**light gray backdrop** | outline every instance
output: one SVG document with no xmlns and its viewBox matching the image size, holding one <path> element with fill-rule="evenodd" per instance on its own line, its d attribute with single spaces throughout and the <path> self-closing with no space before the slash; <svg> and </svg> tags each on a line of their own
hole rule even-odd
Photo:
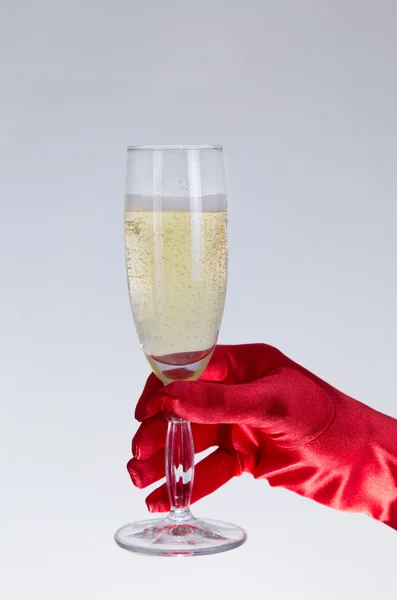
<svg viewBox="0 0 397 600">
<path fill-rule="evenodd" d="M 125 469 L 135 428 L 133 410 L 149 370 L 136 339 L 128 301 L 123 258 L 123 200 L 127 143 L 224 143 L 226 155 L 230 208 L 230 281 L 221 338 L 222 343 L 261 341 L 273 344 L 347 393 L 397 417 L 396 395 L 397 333 L 396 301 L 397 17 L 396 0 L 199 0 L 67 0 L 1 0 L 0 23 L 1 358 L 1 536 L 1 597 L 8 600 L 149 598 L 234 599 L 258 597 L 275 600 L 394 599 L 397 533 L 363 516 L 341 514 L 247 476 L 233 482 L 194 508 L 202 515 L 234 521 L 248 528 L 250 541 L 243 548 L 224 555 L 183 561 L 135 557 L 112 545 L 113 530 L 127 521 L 145 516 L 144 493 L 133 488 Z"/>
</svg>

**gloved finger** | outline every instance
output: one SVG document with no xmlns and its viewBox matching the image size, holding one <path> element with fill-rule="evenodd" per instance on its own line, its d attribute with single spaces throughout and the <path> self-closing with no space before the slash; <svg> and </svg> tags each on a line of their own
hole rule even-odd
<svg viewBox="0 0 397 600">
<path fill-rule="evenodd" d="M 187 382 L 174 382 L 158 391 L 149 398 L 141 398 L 136 408 L 135 418 L 139 421 L 143 421 L 152 417 L 162 411 L 166 412 L 195 423 L 209 424 L 224 423 L 242 423 L 257 426 L 249 421 L 253 420 L 257 422 L 266 414 L 265 405 L 262 399 L 268 389 L 268 396 L 277 393 L 277 382 L 269 375 L 269 383 L 264 379 L 247 384 L 233 385 L 225 385 L 217 383 L 195 381 Z"/>
<path fill-rule="evenodd" d="M 249 383 L 237 385 L 228 385 L 206 382 L 175 382 L 155 393 L 156 400 L 140 403 L 138 414 L 139 420 L 144 420 L 152 416 L 152 411 L 160 409 L 192 422 L 206 424 L 239 424 L 261 429 L 278 443 L 302 443 L 318 435 L 331 421 L 336 410 L 332 399 L 317 382 L 295 368 L 281 367 L 263 378 Z M 292 423 L 293 429 L 286 427 L 286 423 Z"/>
<path fill-rule="evenodd" d="M 165 476 L 165 449 L 163 448 L 149 458 L 144 460 L 133 458 L 127 463 L 127 469 L 134 485 L 139 488 L 144 488 L 161 479 Z"/>
<path fill-rule="evenodd" d="M 165 447 L 167 428 L 167 422 L 162 414 L 158 414 L 153 417 L 146 420 L 140 425 L 133 438 L 132 443 L 132 452 L 134 457 L 142 460 L 147 459 Z"/>
<path fill-rule="evenodd" d="M 192 504 L 202 498 L 212 493 L 222 486 L 234 477 L 241 474 L 241 468 L 237 457 L 223 448 L 219 448 L 198 463 L 195 468 L 193 488 L 191 502 Z M 166 483 L 153 491 L 146 499 L 146 503 L 150 512 L 166 512 L 170 510 L 170 505 Z"/>
<path fill-rule="evenodd" d="M 149 458 L 165 447 L 168 422 L 161 413 L 144 421 L 137 430 L 132 442 L 132 451 L 135 458 L 143 460 Z M 195 453 L 201 452 L 212 446 L 219 445 L 218 425 L 211 425 L 191 424 Z"/>
</svg>

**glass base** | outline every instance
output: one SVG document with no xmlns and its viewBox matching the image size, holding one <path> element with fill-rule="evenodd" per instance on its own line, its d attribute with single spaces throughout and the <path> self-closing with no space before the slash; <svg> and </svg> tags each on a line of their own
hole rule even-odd
<svg viewBox="0 0 397 600">
<path fill-rule="evenodd" d="M 233 549 L 241 545 L 246 541 L 247 535 L 243 528 L 224 522 L 207 519 L 197 519 L 191 515 L 182 521 L 174 518 L 171 513 L 168 517 L 140 521 L 126 525 L 118 530 L 115 534 L 114 539 L 119 546 L 129 551 L 145 555 L 164 556 L 186 556 L 205 555 L 223 552 Z"/>
</svg>

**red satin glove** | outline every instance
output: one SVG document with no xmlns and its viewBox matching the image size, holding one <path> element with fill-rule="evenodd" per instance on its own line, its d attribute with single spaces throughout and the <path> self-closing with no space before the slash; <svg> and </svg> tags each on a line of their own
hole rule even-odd
<svg viewBox="0 0 397 600">
<path fill-rule="evenodd" d="M 218 346 L 203 376 L 196 382 L 177 382 L 164 387 L 154 375 L 150 376 L 136 408 L 136 418 L 142 423 L 133 440 L 133 457 L 127 465 L 134 485 L 145 487 L 164 477 L 164 452 L 167 424 L 162 411 L 168 411 L 181 418 L 191 421 L 196 453 L 215 445 L 219 447 L 196 466 L 192 498 L 192 503 L 214 491 L 233 477 L 249 471 L 255 478 L 266 478 L 272 486 L 281 486 L 326 505 L 344 511 L 362 512 L 397 529 L 397 420 L 378 412 L 340 392 L 288 358 L 275 348 L 262 344 L 233 346 Z M 146 501 L 150 512 L 162 512 L 170 509 L 166 484 L 151 492 Z"/>
</svg>

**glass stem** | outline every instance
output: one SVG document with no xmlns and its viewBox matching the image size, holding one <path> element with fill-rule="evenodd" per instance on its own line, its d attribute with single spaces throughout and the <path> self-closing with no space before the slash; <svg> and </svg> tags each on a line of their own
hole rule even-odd
<svg viewBox="0 0 397 600">
<path fill-rule="evenodd" d="M 190 505 L 190 500 L 192 491 L 194 472 L 194 446 L 190 423 L 184 420 L 174 418 L 170 418 L 168 424 L 166 447 L 165 470 L 171 508 L 169 518 L 176 521 L 181 522 L 191 518 Z"/>
</svg>

